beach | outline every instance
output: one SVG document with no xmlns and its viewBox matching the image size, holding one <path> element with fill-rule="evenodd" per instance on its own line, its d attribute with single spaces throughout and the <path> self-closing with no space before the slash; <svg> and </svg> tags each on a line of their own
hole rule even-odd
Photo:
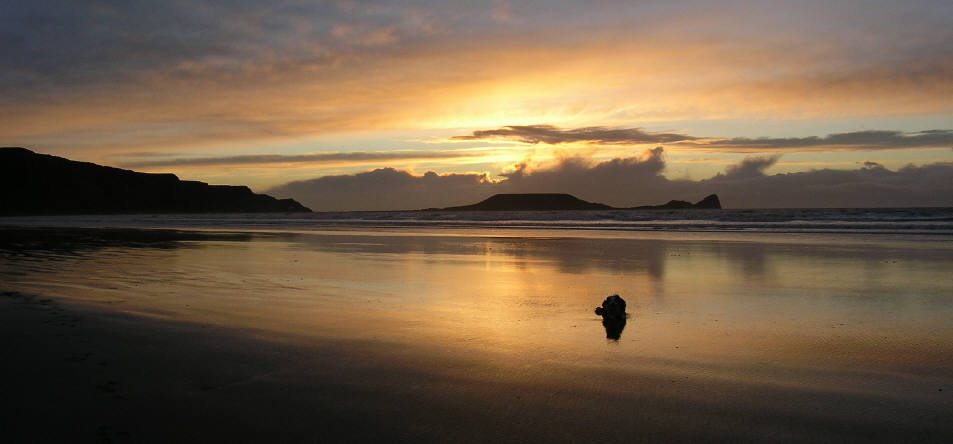
<svg viewBox="0 0 953 444">
<path fill-rule="evenodd" d="M 0 6 L 0 350 L 0 444 L 15 443 L 747 443 L 953 443 L 953 0 L 899 1 L 412 1 L 51 1 L 11 0 Z"/>
<path fill-rule="evenodd" d="M 440 227 L 277 229 L 222 228 L 4 228 L 0 247 L 0 329 L 3 333 L 2 430 L 15 441 L 178 441 L 463 442 L 856 441 L 948 441 L 953 435 L 953 286 L 953 242 L 945 235 L 810 233 L 646 232 L 600 230 Z M 616 341 L 592 310 L 612 293 L 627 300 L 629 317 Z"/>
</svg>

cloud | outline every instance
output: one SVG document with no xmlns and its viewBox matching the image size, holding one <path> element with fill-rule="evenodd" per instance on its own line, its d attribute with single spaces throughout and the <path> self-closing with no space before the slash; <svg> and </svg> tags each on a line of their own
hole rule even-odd
<svg viewBox="0 0 953 444">
<path fill-rule="evenodd" d="M 509 22 L 513 19 L 511 4 L 508 0 L 495 0 L 491 9 L 491 16 L 495 21 L 504 23 Z"/>
<path fill-rule="evenodd" d="M 909 166 L 892 171 L 881 166 L 866 164 L 861 168 L 850 170 L 824 169 L 766 176 L 732 177 L 728 175 L 721 175 L 702 182 L 707 186 L 718 191 L 723 201 L 734 207 L 763 208 L 862 207 L 927 207 L 934 206 L 947 207 L 953 205 L 953 163 L 936 163 L 920 166 Z"/>
<path fill-rule="evenodd" d="M 267 191 L 271 195 L 299 196 L 324 211 L 367 210 L 394 210 L 446 206 L 446 202 L 461 204 L 469 202 L 491 192 L 494 188 L 488 176 L 480 174 L 447 174 L 441 175 L 431 172 L 418 176 L 391 168 L 381 168 L 372 171 L 348 175 L 327 176 L 309 180 L 292 182 Z"/>
<path fill-rule="evenodd" d="M 398 41 L 397 31 L 394 26 L 387 26 L 370 29 L 364 29 L 361 27 L 342 23 L 334 25 L 329 32 L 330 35 L 342 42 L 367 46 L 375 46 L 392 44 Z"/>
<path fill-rule="evenodd" d="M 708 4 L 690 1 L 652 2 L 606 1 L 597 8 L 571 1 L 539 7 L 498 2 L 494 15 L 485 2 L 414 1 L 306 2 L 297 0 L 204 2 L 147 0 L 129 1 L 6 1 L 0 19 L 0 98 L 0 139 L 4 144 L 38 146 L 69 156 L 97 159 L 96 154 L 151 148 L 182 152 L 218 144 L 311 140 L 334 134 L 398 130 L 434 133 L 449 128 L 471 128 L 552 121 L 574 129 L 589 121 L 617 127 L 632 122 L 670 122 L 706 119 L 827 119 L 836 117 L 949 116 L 953 89 L 951 2 L 861 5 L 780 3 L 753 11 L 746 2 L 731 1 Z M 535 134 L 515 134 L 531 127 L 504 127 L 497 137 L 567 143 L 577 139 L 599 143 L 674 143 L 687 135 L 595 128 Z M 142 136 L 156 121 L 169 123 L 167 128 Z"/>
<path fill-rule="evenodd" d="M 807 149 L 821 147 L 825 148 L 836 147 L 854 149 L 887 149 L 910 148 L 939 147 L 953 147 L 953 130 L 944 130 L 937 129 L 910 133 L 890 130 L 872 130 L 830 134 L 822 137 L 813 136 L 809 137 L 779 138 L 744 138 L 714 139 L 700 143 L 708 147 L 731 148 L 784 149 Z"/>
<path fill-rule="evenodd" d="M 315 164 L 345 162 L 353 163 L 404 160 L 421 160 L 425 159 L 434 160 L 470 157 L 477 157 L 484 154 L 479 152 L 429 151 L 384 151 L 380 152 L 350 152 L 318 153 L 295 155 L 267 154 L 214 157 L 180 158 L 123 162 L 120 166 L 132 168 L 178 167 L 201 166 L 237 165 L 289 164 L 296 163 Z"/>
<path fill-rule="evenodd" d="M 523 165 L 495 180 L 486 174 L 453 174 L 443 175 L 432 172 L 419 176 L 389 168 L 351 175 L 329 176 L 286 184 L 266 191 L 273 195 L 292 196 L 308 206 L 325 210 L 393 210 L 460 205 L 474 202 L 495 193 L 526 192 L 550 192 L 554 190 L 571 190 L 583 199 L 598 199 L 607 203 L 624 204 L 646 191 L 650 192 L 669 182 L 661 173 L 664 169 L 663 149 L 657 148 L 637 157 L 615 159 L 594 164 L 581 157 L 566 157 L 552 167 L 529 172 Z M 632 187 L 642 188 L 640 193 L 632 194 Z"/>
<path fill-rule="evenodd" d="M 744 158 L 739 164 L 729 166 L 726 170 L 724 176 L 728 178 L 746 178 L 763 176 L 766 169 L 774 165 L 780 158 L 779 154 L 774 156 L 758 157 L 756 156 Z"/>
<path fill-rule="evenodd" d="M 593 163 L 586 158 L 577 156 L 564 158 L 551 167 L 528 172 L 524 168 L 502 175 L 506 180 L 497 184 L 499 188 L 506 190 L 500 192 L 552 192 L 559 189 L 572 189 L 579 193 L 579 197 L 598 200 L 615 205 L 624 205 L 633 198 L 632 190 L 637 188 L 646 191 L 655 189 L 669 181 L 662 174 L 665 168 L 663 156 L 664 150 L 659 147 L 645 151 L 641 156 L 613 159 L 603 162 Z"/>
<path fill-rule="evenodd" d="M 953 130 L 938 129 L 915 132 L 904 132 L 892 130 L 870 130 L 830 134 L 826 136 L 818 136 L 783 138 L 723 138 L 675 133 L 649 132 L 639 128 L 621 128 L 589 127 L 573 129 L 564 129 L 551 125 L 540 125 L 518 126 L 514 125 L 490 130 L 478 130 L 469 135 L 454 136 L 451 140 L 481 140 L 499 138 L 515 140 L 525 143 L 558 145 L 564 143 L 580 142 L 596 144 L 675 144 L 681 147 L 705 149 L 735 149 L 744 151 L 759 150 L 782 150 L 849 149 L 862 150 L 943 147 L 953 147 Z"/>
<path fill-rule="evenodd" d="M 431 172 L 419 176 L 389 168 L 348 175 L 329 176 L 286 184 L 266 191 L 278 197 L 291 197 L 318 211 L 360 210 L 394 210 L 461 205 L 475 202 L 497 193 L 566 192 L 584 199 L 621 207 L 663 203 L 671 199 L 695 201 L 708 194 L 717 193 L 727 208 L 924 206 L 953 206 L 953 163 L 937 163 L 920 166 L 909 166 L 893 171 L 871 162 L 852 170 L 820 169 L 797 173 L 766 175 L 765 170 L 778 161 L 778 157 L 749 157 L 712 178 L 698 181 L 668 179 L 662 174 L 666 165 L 661 147 L 634 156 L 593 163 L 581 157 L 566 157 L 552 167 L 531 171 L 522 166 L 496 180 L 485 174 L 456 174 L 442 175 Z"/>
<path fill-rule="evenodd" d="M 510 139 L 533 144 L 541 143 L 550 144 L 557 144 L 577 142 L 615 144 L 669 143 L 682 141 L 695 140 L 695 137 L 674 133 L 659 133 L 647 132 L 639 128 L 624 128 L 588 127 L 572 129 L 563 129 L 550 125 L 529 125 L 523 126 L 513 125 L 491 130 L 481 130 L 475 131 L 470 135 L 454 136 L 453 140 L 478 140 L 498 138 Z"/>
</svg>

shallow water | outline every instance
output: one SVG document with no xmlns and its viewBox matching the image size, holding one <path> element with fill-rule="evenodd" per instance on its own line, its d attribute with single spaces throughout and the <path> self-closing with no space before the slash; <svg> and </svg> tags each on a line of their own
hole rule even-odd
<svg viewBox="0 0 953 444">
<path fill-rule="evenodd" d="M 345 232 L 224 235 L 193 239 L 132 243 L 121 238 L 101 245 L 80 238 L 73 246 L 4 249 L 0 275 L 7 290 L 24 291 L 108 306 L 112 309 L 309 337 L 333 336 L 459 348 L 461 352 L 484 351 L 534 359 L 554 354 L 587 364 L 607 356 L 735 365 L 768 361 L 779 366 L 925 372 L 949 368 L 953 337 L 953 243 L 945 239 L 937 241 L 890 238 L 839 239 L 833 236 L 777 236 L 761 239 L 753 235 L 688 236 L 614 235 L 587 232 L 578 237 L 557 236 L 566 233 L 480 232 L 440 235 L 399 232 Z M 625 297 L 631 317 L 619 342 L 608 341 L 593 308 L 609 293 Z"/>
<path fill-rule="evenodd" d="M 899 415 L 914 415 L 909 422 L 931 424 L 953 417 L 953 240 L 945 236 L 719 233 L 656 233 L 549 230 L 418 230 L 271 232 L 4 229 L 0 250 L 0 290 L 42 295 L 113 310 L 179 321 L 228 326 L 268 340 L 293 342 L 348 341 L 375 346 L 361 352 L 366 359 L 426 359 L 419 365 L 478 384 L 482 381 L 543 384 L 586 391 L 610 390 L 600 378 L 608 372 L 618 377 L 624 390 L 649 390 L 633 382 L 637 375 L 652 375 L 666 381 L 668 391 L 695 403 L 689 392 L 717 381 L 738 388 L 723 393 L 724 399 L 703 400 L 723 408 L 753 408 L 771 401 L 751 399 L 779 389 L 800 401 L 783 404 L 799 414 L 835 400 L 852 409 L 861 408 L 866 421 L 891 421 Z M 620 294 L 627 302 L 630 316 L 618 340 L 611 340 L 593 309 L 608 294 Z"/>
<path fill-rule="evenodd" d="M 217 229 L 267 230 L 276 231 L 301 230 L 307 231 L 333 228 L 348 229 L 381 229 L 410 228 L 427 230 L 464 229 L 540 229 L 618 231 L 804 233 L 953 235 L 953 208 L 823 208 L 817 209 L 665 210 L 535 211 L 399 211 L 377 212 L 330 212 L 283 214 L 262 213 L 252 214 L 173 214 L 44 216 L 0 218 L 0 226 L 19 225 L 66 227 L 95 227 Z"/>
</svg>

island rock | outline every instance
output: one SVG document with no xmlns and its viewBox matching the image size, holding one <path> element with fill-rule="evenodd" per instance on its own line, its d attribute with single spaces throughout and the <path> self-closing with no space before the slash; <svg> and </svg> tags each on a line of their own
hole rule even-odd
<svg viewBox="0 0 953 444">
<path fill-rule="evenodd" d="M 692 209 L 721 209 L 721 205 L 717 195 L 711 194 L 695 204 L 687 201 L 673 200 L 661 205 L 622 208 L 614 207 L 605 204 L 585 201 L 569 194 L 561 193 L 527 193 L 523 194 L 497 194 L 475 204 L 442 208 L 429 208 L 418 211 L 558 211 L 597 210 L 669 210 Z"/>
</svg>

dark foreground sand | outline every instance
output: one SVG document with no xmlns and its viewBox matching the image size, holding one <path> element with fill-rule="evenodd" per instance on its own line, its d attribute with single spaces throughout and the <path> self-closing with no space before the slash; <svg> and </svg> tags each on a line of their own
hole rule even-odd
<svg viewBox="0 0 953 444">
<path fill-rule="evenodd" d="M 587 370 L 582 380 L 572 366 L 555 365 L 542 377 L 496 373 L 462 357 L 372 343 L 338 341 L 308 342 L 263 337 L 252 332 L 138 317 L 5 292 L 0 299 L 0 369 L 0 439 L 5 442 L 277 442 L 614 442 L 707 441 L 950 441 L 953 437 L 948 389 L 894 400 L 869 394 L 697 378 L 679 378 L 649 371 L 615 374 L 610 370 Z"/>
</svg>

